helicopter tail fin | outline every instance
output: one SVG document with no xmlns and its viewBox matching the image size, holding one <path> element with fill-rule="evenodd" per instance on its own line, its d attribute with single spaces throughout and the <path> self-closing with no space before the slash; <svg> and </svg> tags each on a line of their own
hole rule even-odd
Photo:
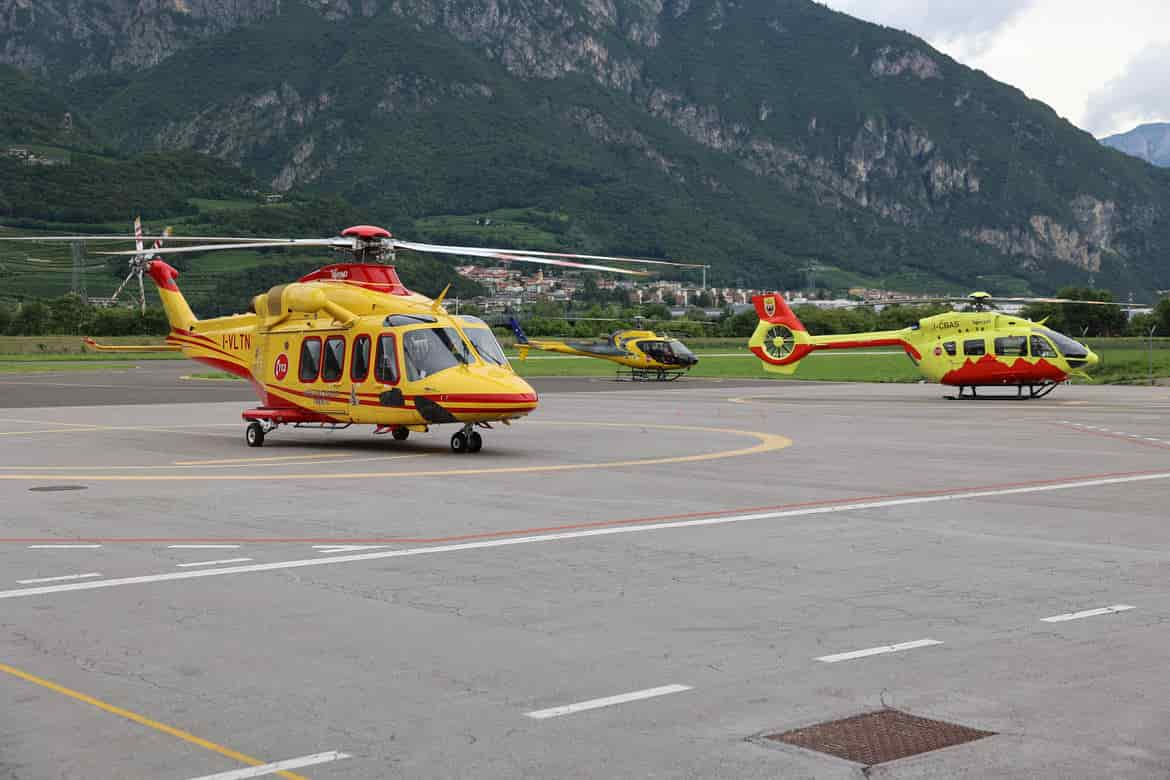
<svg viewBox="0 0 1170 780">
<path fill-rule="evenodd" d="M 515 316 L 509 319 L 509 324 L 515 336 L 515 343 L 518 349 L 520 360 L 526 360 L 530 348 L 529 341 Z"/>
<path fill-rule="evenodd" d="M 528 344 L 528 339 L 521 327 L 518 321 L 514 316 L 509 319 L 509 324 L 515 336 L 515 340 L 518 345 Z"/>
<path fill-rule="evenodd" d="M 160 297 L 170 325 L 172 329 L 191 330 L 193 324 L 198 321 L 175 282 L 178 276 L 178 271 L 164 261 L 156 259 L 147 263 L 146 270 L 158 287 Z"/>
<path fill-rule="evenodd" d="M 755 296 L 752 300 L 760 321 L 749 342 L 749 349 L 764 363 L 765 370 L 785 374 L 793 374 L 800 360 L 812 351 L 811 340 L 807 330 L 780 294 Z"/>
</svg>

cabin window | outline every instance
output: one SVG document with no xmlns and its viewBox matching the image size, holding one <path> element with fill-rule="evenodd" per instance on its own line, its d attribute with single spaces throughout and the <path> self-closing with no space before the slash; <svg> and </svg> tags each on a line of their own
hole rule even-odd
<svg viewBox="0 0 1170 780">
<path fill-rule="evenodd" d="M 375 379 L 384 384 L 397 384 L 399 377 L 398 363 L 396 351 L 396 340 L 394 334 L 383 334 L 379 338 L 375 363 Z"/>
<path fill-rule="evenodd" d="M 369 374 L 371 345 L 371 338 L 367 335 L 360 335 L 355 338 L 352 351 L 351 364 L 351 381 L 356 382 L 365 381 Z"/>
<path fill-rule="evenodd" d="M 428 377 L 461 364 L 469 364 L 474 360 L 468 347 L 454 328 L 427 328 L 407 331 L 403 334 L 403 347 L 408 380 L 414 381 Z"/>
<path fill-rule="evenodd" d="M 321 341 L 319 337 L 306 337 L 302 343 L 299 367 L 299 378 L 301 382 L 316 382 L 320 369 Z"/>
<path fill-rule="evenodd" d="M 983 339 L 975 339 L 973 340 L 964 340 L 963 345 L 964 356 L 981 356 L 986 353 L 985 342 Z"/>
<path fill-rule="evenodd" d="M 1030 338 L 1031 357 L 1046 358 L 1054 358 L 1058 356 L 1055 349 L 1048 340 L 1040 336 L 1032 335 Z"/>
<path fill-rule="evenodd" d="M 328 382 L 336 382 L 342 377 L 345 352 L 345 338 L 341 336 L 331 336 L 324 342 L 324 351 L 321 372 L 321 380 Z"/>
<path fill-rule="evenodd" d="M 998 356 L 1017 357 L 1023 357 L 1027 356 L 1027 338 L 1023 336 L 1006 336 L 995 338 L 995 354 Z"/>
<path fill-rule="evenodd" d="M 949 356 L 956 356 L 956 343 L 953 341 L 949 341 L 942 344 L 943 348 Z"/>
</svg>

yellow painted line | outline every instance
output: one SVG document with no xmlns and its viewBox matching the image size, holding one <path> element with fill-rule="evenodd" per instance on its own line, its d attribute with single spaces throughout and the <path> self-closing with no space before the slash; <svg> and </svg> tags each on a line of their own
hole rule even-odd
<svg viewBox="0 0 1170 780">
<path fill-rule="evenodd" d="M 261 766 L 269 763 L 199 737 L 187 732 L 108 703 L 8 665 L 0 663 L 0 671 L 10 675 L 131 721 L 138 724 L 173 737 L 250 766 Z M 290 780 L 307 780 L 303 776 L 288 771 L 281 771 L 274 773 Z"/>
<path fill-rule="evenodd" d="M 253 463 L 302 460 L 311 458 L 315 459 L 330 458 L 345 458 L 352 453 L 306 453 L 308 454 L 271 457 L 222 459 L 216 460 L 204 460 L 174 461 L 174 465 L 184 466 L 203 465 L 246 464 Z"/>
<path fill-rule="evenodd" d="M 96 432 L 122 431 L 139 432 L 162 432 L 181 433 L 185 435 L 210 435 L 193 433 L 188 429 L 193 429 L 213 427 L 238 427 L 238 424 L 207 424 L 184 426 L 117 426 L 107 425 L 103 426 L 45 422 L 41 424 L 58 425 L 69 425 L 77 427 L 48 429 L 27 431 L 14 431 L 0 432 L 0 436 L 14 436 L 51 433 L 63 433 L 80 434 Z"/>
<path fill-rule="evenodd" d="M 159 474 L 112 475 L 106 474 L 69 474 L 72 479 L 92 481 L 265 481 L 389 478 L 541 473 L 701 462 L 762 454 L 787 448 L 793 443 L 791 439 L 773 433 L 695 426 L 578 422 L 535 422 L 539 425 L 583 426 L 595 428 L 670 430 L 757 438 L 757 443 L 753 446 L 710 453 L 590 463 L 508 467 L 458 468 L 439 470 L 372 472 L 271 474 L 217 474 L 213 475 Z M 57 478 L 52 474 L 0 474 L 0 480 L 41 480 Z"/>
</svg>

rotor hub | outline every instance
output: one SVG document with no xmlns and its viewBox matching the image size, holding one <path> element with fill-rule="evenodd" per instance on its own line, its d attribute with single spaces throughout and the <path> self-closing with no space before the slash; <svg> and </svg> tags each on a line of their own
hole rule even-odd
<svg viewBox="0 0 1170 780">
<path fill-rule="evenodd" d="M 350 239 L 349 245 L 333 247 L 338 251 L 349 252 L 357 263 L 374 262 L 392 264 L 395 260 L 395 250 L 392 234 L 386 229 L 371 225 L 358 225 L 347 228 L 340 233 L 342 237 Z"/>
</svg>

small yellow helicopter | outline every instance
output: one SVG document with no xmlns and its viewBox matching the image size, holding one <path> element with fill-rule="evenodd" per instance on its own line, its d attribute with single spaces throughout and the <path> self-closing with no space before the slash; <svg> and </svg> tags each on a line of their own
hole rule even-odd
<svg viewBox="0 0 1170 780">
<path fill-rule="evenodd" d="M 166 343 L 193 359 L 250 380 L 261 404 L 243 412 L 246 444 L 262 447 L 266 435 L 282 425 L 336 429 L 356 424 L 375 424 L 375 432 L 405 440 L 411 431 L 426 432 L 431 426 L 451 423 L 460 426 L 449 441 L 452 452 L 478 452 L 484 443 L 479 432 L 497 421 L 506 425 L 533 412 L 539 403 L 536 391 L 514 372 L 487 323 L 473 316 L 452 316 L 442 307 L 445 292 L 434 300 L 405 288 L 391 264 L 397 250 L 456 255 L 638 275 L 646 272 L 579 261 L 590 260 L 668 265 L 668 261 L 427 244 L 398 240 L 383 228 L 360 224 L 327 239 L 187 238 L 167 236 L 167 242 L 216 242 L 164 248 L 158 240 L 135 236 L 4 237 L 27 241 L 70 241 L 137 240 L 135 250 L 101 253 L 130 256 L 131 275 L 146 273 L 156 284 L 171 328 Z M 353 261 L 329 265 L 254 297 L 249 313 L 199 320 L 176 285 L 179 273 L 159 256 L 227 249 L 295 248 L 324 247 L 352 256 Z"/>
<path fill-rule="evenodd" d="M 527 358 L 529 349 L 605 359 L 626 367 L 626 371 L 619 370 L 618 377 L 638 381 L 643 380 L 672 381 L 684 375 L 698 363 L 698 357 L 679 340 L 650 330 L 632 329 L 614 331 L 605 340 L 569 341 L 553 339 L 529 339 L 514 317 L 509 320 L 522 361 Z"/>
<path fill-rule="evenodd" d="M 915 303 L 967 301 L 970 311 L 953 311 L 926 317 L 910 327 L 896 330 L 822 336 L 811 336 L 779 293 L 752 298 L 760 321 L 749 342 L 749 349 L 762 361 L 767 371 L 791 375 L 801 360 L 816 351 L 891 346 L 902 348 L 927 380 L 959 388 L 958 396 L 948 398 L 977 398 L 979 387 L 1016 387 L 1016 398 L 1040 398 L 1050 393 L 1059 384 L 1073 375 L 1088 377 L 1084 370 L 1097 364 L 1100 358 L 1086 346 L 1065 335 L 1023 317 L 990 310 L 993 301 L 1020 303 L 1063 303 L 1120 306 L 1126 305 L 1105 301 L 1086 301 L 1051 298 L 994 298 L 986 292 L 974 292 L 966 299 L 943 298 L 906 301 Z"/>
</svg>

